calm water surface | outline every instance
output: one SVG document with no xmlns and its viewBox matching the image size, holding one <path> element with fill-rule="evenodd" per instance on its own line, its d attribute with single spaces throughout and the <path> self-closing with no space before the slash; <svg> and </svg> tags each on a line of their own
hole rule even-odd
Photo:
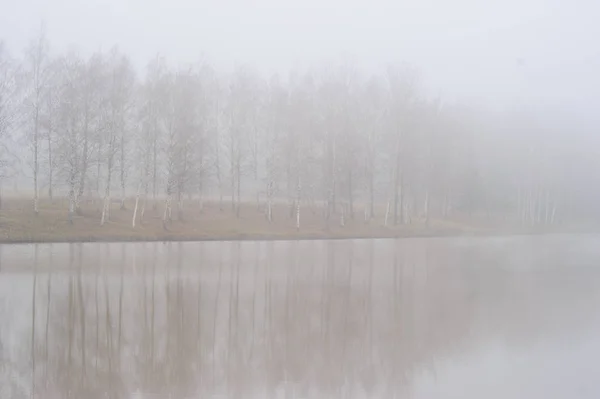
<svg viewBox="0 0 600 399">
<path fill-rule="evenodd" d="M 425 239 L 330 241 L 9 245 L 0 246 L 0 398 L 196 398 L 200 397 L 275 398 L 600 398 L 599 366 L 600 352 L 600 236 L 555 236 L 481 239 Z"/>
</svg>

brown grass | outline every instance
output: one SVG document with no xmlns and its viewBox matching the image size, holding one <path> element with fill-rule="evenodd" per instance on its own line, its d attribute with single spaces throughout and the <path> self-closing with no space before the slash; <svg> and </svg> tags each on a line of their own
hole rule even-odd
<svg viewBox="0 0 600 399">
<path fill-rule="evenodd" d="M 301 228 L 297 230 L 295 224 L 295 214 L 291 215 L 288 206 L 281 204 L 274 207 L 274 221 L 269 224 L 263 212 L 256 204 L 246 203 L 241 205 L 239 218 L 233 213 L 230 204 L 224 203 L 222 209 L 214 202 L 205 203 L 201 211 L 197 201 L 186 201 L 181 215 L 173 208 L 173 220 L 164 228 L 162 220 L 164 202 L 148 205 L 143 222 L 137 221 L 136 228 L 132 227 L 134 199 L 127 199 L 125 209 L 120 209 L 120 204 L 114 202 L 111 207 L 111 220 L 100 227 L 101 209 L 101 200 L 82 204 L 81 212 L 75 216 L 72 224 L 68 222 L 67 201 L 62 199 L 40 201 L 40 214 L 34 215 L 31 200 L 13 199 L 3 201 L 0 213 L 0 242 L 8 243 L 29 242 L 82 242 L 105 241 L 173 241 L 267 239 L 312 239 L 379 238 L 425 236 L 476 235 L 503 232 L 498 229 L 487 228 L 473 220 L 469 224 L 462 220 L 431 220 L 427 226 L 422 220 L 414 220 L 409 224 L 394 226 L 384 226 L 384 210 L 379 209 L 377 217 L 366 223 L 362 212 L 355 212 L 354 218 L 348 217 L 344 227 L 340 226 L 340 214 L 335 215 L 328 224 L 321 209 L 305 207 L 301 209 Z"/>
</svg>

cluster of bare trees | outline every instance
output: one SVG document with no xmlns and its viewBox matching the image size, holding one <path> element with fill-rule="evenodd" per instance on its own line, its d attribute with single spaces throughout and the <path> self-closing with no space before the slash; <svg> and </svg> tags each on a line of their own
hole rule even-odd
<svg viewBox="0 0 600 399">
<path fill-rule="evenodd" d="M 75 52 L 53 55 L 42 32 L 30 45 L 21 60 L 12 60 L 0 46 L 0 136 L 6 149 L 9 132 L 23 153 L 33 182 L 33 211 L 37 213 L 39 196 L 68 195 L 70 218 L 79 208 L 83 197 L 92 196 L 103 199 L 102 224 L 110 219 L 111 197 L 117 197 L 124 208 L 126 196 L 136 195 L 132 224 L 143 220 L 148 203 L 164 202 L 163 219 L 166 224 L 173 216 L 173 206 L 180 213 L 186 196 L 201 201 L 209 195 L 224 208 L 224 198 L 230 198 L 232 211 L 239 216 L 242 201 L 257 201 L 267 220 L 273 220 L 272 204 L 286 200 L 299 228 L 302 203 L 320 210 L 325 220 L 343 224 L 349 217 L 369 219 L 384 214 L 386 224 L 398 224 L 461 212 L 505 216 L 529 225 L 548 224 L 574 217 L 583 204 L 593 204 L 598 197 L 591 181 L 572 178 L 594 167 L 584 138 L 572 132 L 556 134 L 527 119 L 485 116 L 466 106 L 449 105 L 426 96 L 415 71 L 407 67 L 389 67 L 383 74 L 367 77 L 348 65 L 325 69 L 290 73 L 286 79 L 276 76 L 266 79 L 249 67 L 236 67 L 232 73 L 220 73 L 205 62 L 183 68 L 171 68 L 162 57 L 153 58 L 141 78 L 126 55 L 115 49 L 85 58 Z"/>
</svg>

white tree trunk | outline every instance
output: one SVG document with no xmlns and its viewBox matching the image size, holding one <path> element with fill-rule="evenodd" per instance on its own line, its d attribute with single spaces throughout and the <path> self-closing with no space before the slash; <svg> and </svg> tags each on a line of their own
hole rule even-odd
<svg viewBox="0 0 600 399">
<path fill-rule="evenodd" d="M 126 197 L 125 193 L 125 189 L 126 188 L 122 187 L 121 200 L 120 209 L 125 209 L 125 197 Z"/>
<path fill-rule="evenodd" d="M 389 215 L 390 211 L 390 201 L 388 198 L 386 209 L 384 224 L 384 226 L 387 226 L 388 224 Z"/>
<path fill-rule="evenodd" d="M 145 193 L 144 198 L 142 204 L 140 215 L 140 223 L 143 223 L 144 221 L 144 217 L 146 208 L 147 200 L 147 193 Z"/>
<path fill-rule="evenodd" d="M 550 224 L 554 224 L 555 218 L 557 207 L 557 205 L 555 201 L 553 203 L 551 215 L 550 220 Z"/>
<path fill-rule="evenodd" d="M 429 190 L 427 190 L 425 196 L 425 207 L 424 205 L 426 224 L 428 227 L 429 223 Z"/>
<path fill-rule="evenodd" d="M 109 220 L 110 216 L 110 193 L 107 192 L 104 199 L 103 204 L 103 208 L 100 225 L 102 226 L 106 223 L 105 222 Z"/>
<path fill-rule="evenodd" d="M 33 205 L 34 209 L 34 213 L 37 214 L 39 213 L 38 200 L 37 180 L 37 178 L 36 177 L 36 181 L 35 186 L 36 186 L 35 191 Z"/>
<path fill-rule="evenodd" d="M 111 174 L 111 164 L 109 160 L 109 162 L 107 181 L 105 195 L 100 225 L 103 226 L 110 218 L 110 196 Z"/>
<path fill-rule="evenodd" d="M 182 214 L 184 206 L 184 202 L 183 195 L 181 194 L 179 194 L 178 203 L 177 205 L 178 209 L 178 220 L 182 220 Z"/>
<path fill-rule="evenodd" d="M 140 195 L 141 188 L 142 184 L 140 183 L 137 190 L 135 203 L 133 215 L 132 220 L 132 228 L 135 228 L 136 220 L 137 213 Z"/>
<path fill-rule="evenodd" d="M 71 186 L 69 196 L 69 212 L 68 210 L 69 217 L 69 221 L 72 225 L 73 221 L 73 217 L 75 209 L 75 199 L 74 188 L 75 187 Z"/>
<path fill-rule="evenodd" d="M 267 188 L 267 219 L 269 223 L 271 223 L 273 219 L 272 218 L 272 198 L 273 182 L 269 181 Z"/>
<path fill-rule="evenodd" d="M 298 231 L 300 228 L 300 210 L 301 190 L 301 181 L 299 177 L 298 180 L 297 190 L 296 207 L 296 227 Z"/>
<path fill-rule="evenodd" d="M 529 207 L 529 214 L 528 216 L 529 222 L 532 226 L 535 222 L 535 200 L 533 192 L 534 191 L 530 189 L 529 196 L 528 195 Z"/>
<path fill-rule="evenodd" d="M 167 220 L 171 220 L 171 209 L 172 195 L 170 194 L 169 193 L 165 202 L 165 206 L 163 216 L 163 227 L 166 227 Z"/>
<path fill-rule="evenodd" d="M 545 207 L 544 205 L 545 211 L 545 217 L 544 222 L 547 226 L 549 224 L 550 214 L 550 195 L 549 190 L 546 190 L 545 197 Z"/>
</svg>

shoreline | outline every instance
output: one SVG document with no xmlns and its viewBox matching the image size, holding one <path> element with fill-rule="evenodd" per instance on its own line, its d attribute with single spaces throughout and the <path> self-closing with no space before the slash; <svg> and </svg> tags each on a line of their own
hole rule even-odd
<svg viewBox="0 0 600 399">
<path fill-rule="evenodd" d="M 430 231 L 410 232 L 370 235 L 349 233 L 345 234 L 299 233 L 295 234 L 257 233 L 224 234 L 206 235 L 168 235 L 153 237 L 141 235 L 137 236 L 102 235 L 71 237 L 38 237 L 24 238 L 20 237 L 10 238 L 0 237 L 0 245 L 58 244 L 122 243 L 189 242 L 211 242 L 260 241 L 264 242 L 305 241 L 311 241 L 326 240 L 330 241 L 353 240 L 385 240 L 418 239 L 461 238 L 495 238 L 573 235 L 595 235 L 599 233 L 588 231 L 506 231 L 445 231 Z"/>
<path fill-rule="evenodd" d="M 224 209 L 217 203 L 207 201 L 202 208 L 194 207 L 194 203 L 190 202 L 183 213 L 169 223 L 166 230 L 162 223 L 162 209 L 148 208 L 143 221 L 137 219 L 136 226 L 132 226 L 133 204 L 131 200 L 126 201 L 126 208 L 112 207 L 110 220 L 101 227 L 100 220 L 101 212 L 97 204 L 85 204 L 73 219 L 73 224 L 69 223 L 64 207 L 60 201 L 45 201 L 40 204 L 40 212 L 36 215 L 31 211 L 30 201 L 22 199 L 5 201 L 0 212 L 0 245 L 48 243 L 63 244 L 72 243 L 167 242 L 253 241 L 340 240 L 429 238 L 496 237 L 574 234 L 594 234 L 599 232 L 595 226 L 574 224 L 547 226 L 525 227 L 499 220 L 477 218 L 458 214 L 453 218 L 444 219 L 432 217 L 428 223 L 423 219 L 414 218 L 405 224 L 385 224 L 385 213 L 378 208 L 377 216 L 367 221 L 356 218 L 348 217 L 343 228 L 336 220 L 326 221 L 316 209 L 305 208 L 300 229 L 296 229 L 295 218 L 289 217 L 289 210 L 285 205 L 273 207 L 273 222 L 267 222 L 263 213 L 257 209 L 256 204 L 242 203 L 239 215 Z"/>
</svg>

